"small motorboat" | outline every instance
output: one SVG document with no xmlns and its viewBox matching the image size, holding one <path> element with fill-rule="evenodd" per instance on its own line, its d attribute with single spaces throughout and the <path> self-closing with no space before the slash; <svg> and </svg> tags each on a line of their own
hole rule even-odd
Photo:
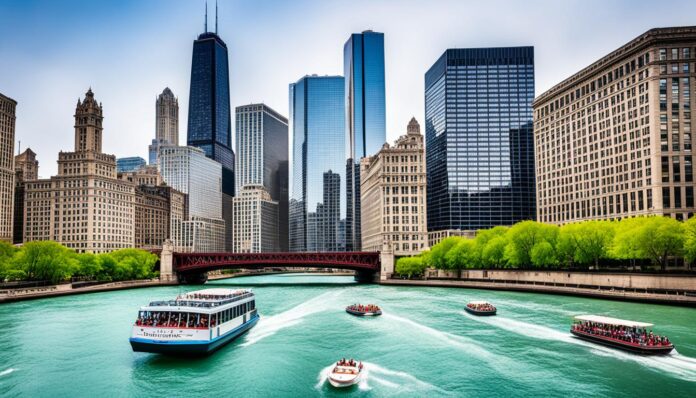
<svg viewBox="0 0 696 398">
<path fill-rule="evenodd" d="M 328 379 L 331 385 L 337 388 L 349 387 L 359 382 L 362 375 L 363 363 L 352 360 L 342 360 L 335 363 L 328 376 Z"/>
<path fill-rule="evenodd" d="M 346 312 L 352 315 L 359 316 L 377 316 L 382 315 L 382 311 L 380 307 L 376 305 L 372 304 L 365 305 L 357 304 L 346 307 Z"/>
<path fill-rule="evenodd" d="M 472 301 L 466 304 L 465 310 L 469 313 L 473 315 L 482 316 L 489 316 L 496 315 L 497 310 L 495 306 L 485 301 Z"/>
<path fill-rule="evenodd" d="M 667 355 L 674 349 L 673 343 L 665 336 L 656 335 L 651 330 L 654 325 L 650 323 L 632 321 L 594 315 L 576 316 L 570 331 L 576 337 L 599 344 L 643 355 Z"/>
</svg>

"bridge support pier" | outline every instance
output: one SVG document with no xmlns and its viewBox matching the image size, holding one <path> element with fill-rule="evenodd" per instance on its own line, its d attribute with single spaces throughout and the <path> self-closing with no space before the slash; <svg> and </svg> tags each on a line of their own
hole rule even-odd
<svg viewBox="0 0 696 398">
<path fill-rule="evenodd" d="M 178 279 L 181 284 L 193 285 L 197 285 L 204 284 L 208 279 L 208 272 L 188 272 L 186 273 L 182 273 L 178 274 Z"/>
<path fill-rule="evenodd" d="M 383 243 L 382 251 L 380 253 L 380 273 L 379 280 L 382 281 L 386 280 L 390 278 L 394 272 L 394 255 L 391 243 Z"/>
<path fill-rule="evenodd" d="M 160 256 L 160 281 L 173 281 L 175 277 L 173 270 L 173 245 L 170 240 L 166 240 L 163 244 L 162 249 Z"/>
</svg>

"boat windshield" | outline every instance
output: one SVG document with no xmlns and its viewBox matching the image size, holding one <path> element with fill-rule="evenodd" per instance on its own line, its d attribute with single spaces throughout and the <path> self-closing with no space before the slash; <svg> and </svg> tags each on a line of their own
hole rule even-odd
<svg viewBox="0 0 696 398">
<path fill-rule="evenodd" d="M 215 327 L 217 323 L 217 316 L 197 313 L 161 311 L 140 311 L 138 317 L 135 322 L 135 326 L 172 328 L 181 328 L 204 329 L 211 327 Z"/>
</svg>

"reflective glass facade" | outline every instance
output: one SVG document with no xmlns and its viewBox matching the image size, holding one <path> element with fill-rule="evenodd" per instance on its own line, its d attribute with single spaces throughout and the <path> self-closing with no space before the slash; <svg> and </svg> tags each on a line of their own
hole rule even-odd
<svg viewBox="0 0 696 398">
<path fill-rule="evenodd" d="M 532 114 L 532 102 L 534 98 L 534 60 L 533 47 L 448 49 L 425 75 L 425 97 L 428 231 L 451 229 L 473 230 L 501 225 L 510 225 L 516 222 L 535 218 L 535 189 Z"/>
<path fill-rule="evenodd" d="M 344 78 L 339 76 L 306 76 L 289 87 L 290 112 L 289 124 L 290 130 L 289 144 L 290 178 L 289 229 L 289 251 L 338 251 L 345 250 L 345 242 L 342 238 L 342 222 L 345 218 L 345 117 Z"/>
<path fill-rule="evenodd" d="M 231 125 L 228 57 L 226 45 L 218 35 L 209 32 L 201 34 L 194 42 L 192 61 L 189 103 L 187 145 L 200 148 L 205 152 L 207 157 L 212 158 L 223 165 L 223 192 L 229 195 L 234 195 L 234 153 L 231 148 Z"/>
<path fill-rule="evenodd" d="M 346 119 L 346 206 L 346 240 L 347 250 L 360 250 L 361 243 L 360 210 L 360 159 L 377 153 L 386 141 L 385 102 L 385 78 L 384 37 L 383 33 L 367 31 L 359 34 L 352 34 L 344 46 L 345 103 Z"/>
<path fill-rule="evenodd" d="M 138 170 L 146 165 L 146 161 L 141 157 L 126 157 L 124 158 L 117 158 L 116 161 L 117 172 L 119 173 L 124 172 L 128 172 Z"/>
</svg>

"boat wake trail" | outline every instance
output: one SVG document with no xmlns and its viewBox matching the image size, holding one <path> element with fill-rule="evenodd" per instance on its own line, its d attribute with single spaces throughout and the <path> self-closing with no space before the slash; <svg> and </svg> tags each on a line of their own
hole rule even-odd
<svg viewBox="0 0 696 398">
<path fill-rule="evenodd" d="M 8 375 L 17 370 L 13 368 L 9 368 L 5 370 L 0 372 L 0 376 L 3 376 Z"/>
<path fill-rule="evenodd" d="M 331 307 L 334 300 L 341 292 L 334 291 L 322 294 L 308 300 L 288 310 L 278 314 L 267 317 L 262 317 L 254 328 L 250 330 L 241 346 L 248 346 L 256 343 L 261 340 L 278 332 L 278 331 L 301 323 L 304 317 L 327 310 Z"/>
<path fill-rule="evenodd" d="M 399 389 L 400 392 L 413 391 L 434 390 L 442 393 L 446 393 L 446 391 L 426 382 L 420 380 L 414 376 L 405 372 L 388 369 L 373 363 L 363 362 L 364 367 L 362 373 L 358 386 L 359 390 L 371 390 L 372 388 L 368 383 L 372 382 L 393 389 Z M 314 388 L 320 389 L 324 386 L 334 365 L 333 364 L 321 370 L 318 376 L 318 381 Z"/>
<path fill-rule="evenodd" d="M 636 362 L 651 369 L 660 370 L 688 381 L 696 381 L 696 359 L 679 354 L 676 350 L 665 356 L 642 356 L 624 352 L 619 350 L 584 341 L 574 337 L 570 334 L 547 327 L 503 317 L 486 318 L 476 317 L 464 312 L 460 313 L 466 317 L 472 320 L 532 338 L 547 340 L 553 340 L 588 347 L 592 353 L 596 355 L 615 358 L 620 360 Z"/>
</svg>

